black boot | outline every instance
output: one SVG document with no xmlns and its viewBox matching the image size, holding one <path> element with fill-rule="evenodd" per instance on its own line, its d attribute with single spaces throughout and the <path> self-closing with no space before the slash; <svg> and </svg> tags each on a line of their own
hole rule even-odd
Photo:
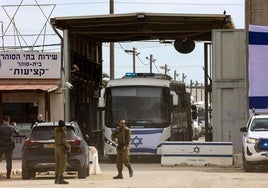
<svg viewBox="0 0 268 188">
<path fill-rule="evenodd" d="M 57 175 L 55 175 L 55 182 L 53 183 L 58 184 L 59 184 L 59 179 Z"/>
<path fill-rule="evenodd" d="M 9 170 L 6 174 L 6 178 L 9 179 L 10 179 L 11 170 L 10 172 Z"/>
<path fill-rule="evenodd" d="M 129 176 L 132 177 L 134 173 L 133 170 L 129 164 L 128 168 L 129 172 Z"/>
<path fill-rule="evenodd" d="M 113 179 L 123 179 L 122 170 L 118 170 L 118 175 L 113 177 Z"/>
<path fill-rule="evenodd" d="M 58 183 L 59 184 L 69 184 L 69 182 L 65 181 L 63 178 L 63 176 L 60 176 Z"/>
</svg>

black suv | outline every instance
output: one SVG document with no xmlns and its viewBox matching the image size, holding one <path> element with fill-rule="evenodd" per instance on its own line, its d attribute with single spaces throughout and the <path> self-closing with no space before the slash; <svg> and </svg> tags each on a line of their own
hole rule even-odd
<svg viewBox="0 0 268 188">
<path fill-rule="evenodd" d="M 55 171 L 54 147 L 55 149 L 54 130 L 59 124 L 56 122 L 45 122 L 43 123 L 38 123 L 33 126 L 30 136 L 26 139 L 22 149 L 22 179 L 29 179 L 35 177 L 36 172 L 40 172 Z M 89 161 L 90 154 L 89 147 L 86 142 L 83 138 L 83 135 L 77 123 L 75 122 L 66 123 L 67 133 L 67 138 L 68 142 L 71 146 L 71 151 L 69 155 L 68 155 L 66 171 L 77 171 L 79 179 L 86 178 L 89 174 Z"/>
</svg>

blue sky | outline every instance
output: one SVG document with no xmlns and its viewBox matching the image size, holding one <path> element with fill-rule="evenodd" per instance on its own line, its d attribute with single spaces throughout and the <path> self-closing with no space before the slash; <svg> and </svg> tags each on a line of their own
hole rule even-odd
<svg viewBox="0 0 268 188">
<path fill-rule="evenodd" d="M 19 0 L 0 0 L 0 26 L 4 28 L 0 32 L 1 37 L 5 33 L 4 41 L 0 38 L 1 46 L 4 42 L 4 46 L 25 45 L 56 44 L 60 42 L 49 25 L 43 27 L 46 21 L 45 16 L 56 17 L 109 14 L 109 0 Z M 159 68 L 167 63 L 169 70 L 168 74 L 173 77 L 175 69 L 178 74 L 177 80 L 181 80 L 183 72 L 187 76 L 185 80 L 188 85 L 191 79 L 194 82 L 203 83 L 203 43 L 198 42 L 194 51 L 189 54 L 181 54 L 176 51 L 172 44 L 161 44 L 157 42 L 128 42 L 115 43 L 115 78 L 122 77 L 127 72 L 132 72 L 132 55 L 124 52 L 124 50 L 132 50 L 134 46 L 140 54 L 136 58 L 136 72 L 149 72 L 149 60 L 146 59 L 152 54 L 155 60 L 153 67 L 153 72 L 159 73 L 164 73 L 164 69 Z M 227 15 L 231 15 L 234 23 L 237 29 L 244 28 L 244 0 L 153 0 L 114 0 L 114 13 L 125 13 L 142 12 L 165 13 L 210 14 L 222 14 L 225 9 Z M 109 43 L 103 43 L 103 71 L 109 74 L 109 66 L 110 62 L 109 57 Z M 8 35 L 14 35 L 14 26 L 10 25 L 10 18 L 12 18 L 18 6 L 22 2 L 22 6 L 20 7 L 14 19 L 19 32 L 24 36 L 20 40 Z M 46 47 L 46 50 L 55 51 L 59 50 L 59 47 Z M 43 33 L 45 29 L 48 35 L 37 37 L 36 34 Z M 30 5 L 37 5 L 36 1 L 41 5 L 41 9 L 37 6 Z"/>
</svg>

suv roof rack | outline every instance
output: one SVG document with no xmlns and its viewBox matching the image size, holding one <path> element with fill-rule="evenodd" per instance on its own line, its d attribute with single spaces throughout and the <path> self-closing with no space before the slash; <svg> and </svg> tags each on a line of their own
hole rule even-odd
<svg viewBox="0 0 268 188">
<path fill-rule="evenodd" d="M 252 108 L 252 112 L 254 116 L 261 115 L 268 115 L 268 111 L 264 111 L 262 112 L 260 111 L 256 112 L 255 108 Z"/>
<path fill-rule="evenodd" d="M 268 115 L 268 111 L 267 113 L 257 113 L 253 114 L 256 116 L 263 115 Z"/>
</svg>

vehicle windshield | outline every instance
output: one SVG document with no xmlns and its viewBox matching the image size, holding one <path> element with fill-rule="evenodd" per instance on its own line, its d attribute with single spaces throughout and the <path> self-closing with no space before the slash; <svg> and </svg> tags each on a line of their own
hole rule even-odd
<svg viewBox="0 0 268 188">
<path fill-rule="evenodd" d="M 253 131 L 268 131 L 268 118 L 257 118 L 253 120 L 251 124 L 250 130 Z"/>
<path fill-rule="evenodd" d="M 53 126 L 47 126 L 45 127 L 34 127 L 31 135 L 31 139 L 34 140 L 54 140 L 54 131 L 55 127 Z M 74 130 L 72 127 L 67 126 L 67 138 L 68 140 L 73 139 L 76 137 Z"/>
<path fill-rule="evenodd" d="M 169 93 L 168 88 L 160 87 L 154 87 L 137 86 L 133 87 L 120 87 L 110 88 L 107 93 L 106 99 L 107 105 L 107 125 L 111 127 L 117 126 L 119 119 L 124 118 L 128 126 L 135 127 L 166 127 L 170 119 L 169 115 L 170 111 L 170 97 Z"/>
</svg>

